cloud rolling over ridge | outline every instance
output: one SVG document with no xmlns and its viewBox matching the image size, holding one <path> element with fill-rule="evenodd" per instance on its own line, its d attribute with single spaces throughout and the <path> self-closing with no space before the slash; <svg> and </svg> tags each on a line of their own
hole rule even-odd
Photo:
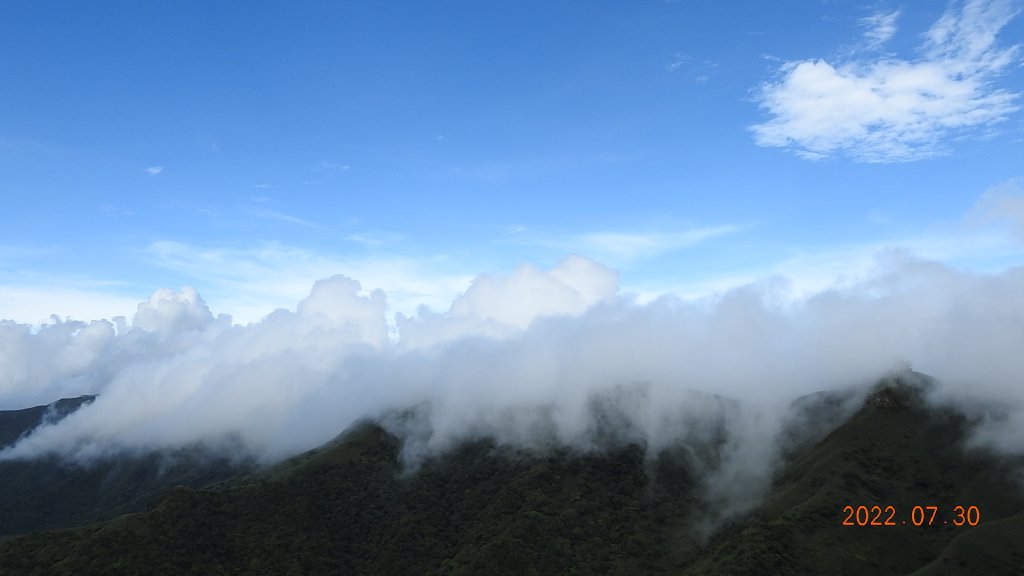
<svg viewBox="0 0 1024 576">
<path fill-rule="evenodd" d="M 54 322 L 34 332 L 26 324 L 0 323 L 0 399 L 9 408 L 85 393 L 100 393 L 98 400 L 57 425 L 45 427 L 3 453 L 4 458 L 54 452 L 81 460 L 121 449 L 163 448 L 230 439 L 272 459 L 320 445 L 356 419 L 419 405 L 429 405 L 426 426 L 416 440 L 419 449 L 441 449 L 460 438 L 487 433 L 514 444 L 535 444 L 539 428 L 559 442 L 587 449 L 595 446 L 594 401 L 611 399 L 633 439 L 663 446 L 706 413 L 708 394 L 741 401 L 752 442 L 778 429 L 791 398 L 818 390 L 868 383 L 904 361 L 940 379 L 939 398 L 979 406 L 1001 406 L 1006 412 L 978 435 L 1005 451 L 1020 452 L 1023 360 L 1019 352 L 1024 341 L 1024 270 L 1017 267 L 996 275 L 967 274 L 900 252 L 880 253 L 874 274 L 852 286 L 827 290 L 796 301 L 786 301 L 784 278 L 752 284 L 698 303 L 665 297 L 641 306 L 617 290 L 616 273 L 583 257 L 571 257 L 547 272 L 526 265 L 505 277 L 481 277 L 443 313 L 423 309 L 414 317 L 398 317 L 399 336 L 389 339 L 383 292 L 360 296 L 360 283 L 340 275 L 317 283 L 295 311 L 278 310 L 250 326 L 233 326 L 227 316 L 214 317 L 195 290 L 160 290 L 140 306 L 133 321 Z"/>
</svg>

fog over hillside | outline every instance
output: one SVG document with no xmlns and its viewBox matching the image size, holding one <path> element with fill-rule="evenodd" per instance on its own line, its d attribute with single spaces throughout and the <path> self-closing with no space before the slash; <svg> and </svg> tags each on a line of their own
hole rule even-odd
<svg viewBox="0 0 1024 576">
<path fill-rule="evenodd" d="M 880 252 L 872 274 L 805 298 L 792 298 L 785 278 L 772 278 L 693 303 L 666 296 L 644 305 L 619 292 L 616 272 L 584 257 L 571 256 L 549 271 L 525 265 L 505 276 L 481 276 L 443 312 L 421 309 L 415 317 L 397 316 L 390 330 L 384 292 L 364 294 L 358 281 L 340 275 L 317 282 L 294 310 L 278 310 L 256 323 L 238 327 L 226 315 L 214 316 L 195 289 L 159 290 L 139 306 L 133 320 L 55 321 L 37 329 L 12 322 L 0 323 L 0 408 L 22 407 L 86 393 L 99 395 L 95 401 L 57 424 L 47 425 L 0 454 L 5 460 L 56 452 L 78 462 L 122 450 L 177 447 L 199 442 L 238 449 L 239 444 L 270 461 L 322 444 L 354 421 L 418 407 L 415 416 L 393 425 L 404 435 L 409 459 L 471 436 L 492 435 L 501 443 L 525 446 L 554 442 L 584 450 L 595 449 L 608 435 L 657 447 L 718 436 L 725 441 L 714 475 L 738 492 L 763 483 L 780 449 L 776 440 L 793 398 L 813 391 L 864 386 L 907 364 L 938 379 L 930 400 L 955 405 L 979 418 L 975 441 L 1006 453 L 1024 453 L 1024 267 L 989 275 L 963 273 L 900 251 Z"/>
</svg>

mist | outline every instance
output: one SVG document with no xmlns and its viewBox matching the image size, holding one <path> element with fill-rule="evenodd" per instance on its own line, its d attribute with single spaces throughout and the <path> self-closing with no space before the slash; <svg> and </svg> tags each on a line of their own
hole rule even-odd
<svg viewBox="0 0 1024 576">
<path fill-rule="evenodd" d="M 554 445 L 590 452 L 617 442 L 640 442 L 653 449 L 718 445 L 714 458 L 694 457 L 708 474 L 709 497 L 741 508 L 764 488 L 782 447 L 780 432 L 793 421 L 792 400 L 817 391 L 846 391 L 852 409 L 879 377 L 908 365 L 937 379 L 930 401 L 975 415 L 974 443 L 1005 454 L 1024 454 L 1024 267 L 987 275 L 963 272 L 901 251 L 879 252 L 873 270 L 865 277 L 807 296 L 794 297 L 787 278 L 775 277 L 692 302 L 666 296 L 644 304 L 620 290 L 616 272 L 583 256 L 571 256 L 549 271 L 525 265 L 506 275 L 482 275 L 443 312 L 422 308 L 412 317 L 397 314 L 389 325 L 387 297 L 381 290 L 365 292 L 357 281 L 341 275 L 318 281 L 294 310 L 278 310 L 244 327 L 211 312 L 195 289 L 159 290 L 139 305 L 134 317 L 86 322 L 59 319 L 38 328 L 8 321 L 0 323 L 0 409 L 14 409 L 83 394 L 99 394 L 95 401 L 59 422 L 42 426 L 0 454 L 3 460 L 56 454 L 78 463 L 121 452 L 177 448 L 200 444 L 215 449 L 247 451 L 269 463 L 321 444 L 361 418 L 380 419 L 404 440 L 403 456 L 409 464 L 465 439 L 488 436 L 505 445 L 540 449 Z"/>
</svg>

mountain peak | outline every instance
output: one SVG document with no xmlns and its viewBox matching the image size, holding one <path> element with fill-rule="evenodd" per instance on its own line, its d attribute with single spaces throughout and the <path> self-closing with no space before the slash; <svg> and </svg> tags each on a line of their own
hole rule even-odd
<svg viewBox="0 0 1024 576">
<path fill-rule="evenodd" d="M 891 373 L 881 379 L 873 388 L 864 401 L 864 406 L 884 410 L 903 410 L 923 405 L 925 395 L 934 385 L 933 379 L 925 374 L 913 371 L 909 368 Z"/>
</svg>

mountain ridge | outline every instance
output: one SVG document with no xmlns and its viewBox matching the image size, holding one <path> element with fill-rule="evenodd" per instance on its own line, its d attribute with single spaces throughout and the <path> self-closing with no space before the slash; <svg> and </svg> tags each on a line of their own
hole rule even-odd
<svg viewBox="0 0 1024 576">
<path fill-rule="evenodd" d="M 13 445 L 37 427 L 47 422 L 56 422 L 96 399 L 97 395 L 82 395 L 74 398 L 64 398 L 48 404 L 15 410 L 0 410 L 0 450 Z"/>
<path fill-rule="evenodd" d="M 151 451 L 98 457 L 86 462 L 70 462 L 55 454 L 0 460 L 0 539 L 36 531 L 66 528 L 111 519 L 126 513 L 142 511 L 166 490 L 178 484 L 198 488 L 252 469 L 252 462 L 211 453 L 198 446 L 174 451 Z M 94 394 L 62 399 L 49 404 L 20 410 L 0 411 L 0 448 L 10 446 L 42 425 L 55 423 L 95 400 Z"/>
<path fill-rule="evenodd" d="M 251 473 L 200 491 L 176 487 L 146 511 L 78 529 L 27 535 L 0 545 L 0 574 L 201 573 L 244 574 L 682 574 L 1018 574 L 1024 572 L 1024 494 L 1010 476 L 1016 464 L 962 448 L 969 421 L 953 411 L 928 408 L 919 402 L 921 385 L 906 377 L 881 384 L 844 423 L 790 459 L 779 470 L 763 503 L 749 514 L 732 519 L 705 542 L 697 526 L 711 511 L 701 495 L 701 479 L 683 451 L 651 453 L 642 445 L 627 442 L 598 455 L 558 449 L 542 454 L 510 449 L 485 438 L 467 441 L 445 454 L 428 457 L 413 474 L 403 468 L 400 440 L 377 423 L 363 421 L 326 445 L 267 470 Z M 938 506 L 941 521 L 948 521 L 954 505 L 979 507 L 979 526 L 843 526 L 844 506 L 893 506 L 897 522 L 910 521 L 913 507 Z M 827 396 L 815 402 L 827 411 Z"/>
</svg>

